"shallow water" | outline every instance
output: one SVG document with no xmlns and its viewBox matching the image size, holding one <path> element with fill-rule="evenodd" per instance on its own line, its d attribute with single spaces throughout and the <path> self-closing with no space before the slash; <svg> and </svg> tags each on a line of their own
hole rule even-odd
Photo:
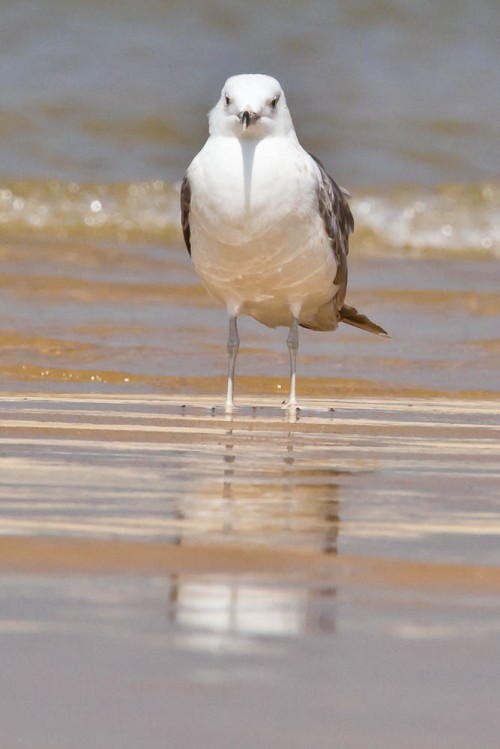
<svg viewBox="0 0 500 749">
<path fill-rule="evenodd" d="M 351 299 L 395 336 L 387 342 L 350 329 L 320 336 L 303 331 L 299 359 L 300 419 L 291 423 L 280 408 L 287 385 L 286 333 L 243 321 L 236 396 L 239 407 L 232 422 L 223 415 L 226 320 L 197 284 L 183 248 L 66 242 L 37 244 L 25 241 L 3 245 L 0 434 L 0 644 L 5 655 L 0 683 L 2 736 L 9 745 L 113 748 L 176 746 L 304 746 L 314 736 L 316 746 L 417 747 L 439 743 L 442 747 L 491 746 L 497 719 L 499 623 L 498 430 L 498 302 L 495 261 L 449 263 L 432 260 L 365 259 L 351 264 Z"/>
<path fill-rule="evenodd" d="M 164 246 L 75 242 L 24 242 L 0 244 L 2 294 L 0 301 L 0 371 L 4 389 L 85 392 L 208 392 L 222 397 L 226 367 L 227 318 L 223 309 L 216 307 L 198 283 L 186 251 L 178 244 Z M 498 295 L 498 264 L 494 261 L 443 261 L 353 257 L 350 266 L 350 283 L 347 300 L 388 330 L 393 338 L 384 340 L 341 325 L 335 334 L 304 331 L 300 335 L 299 392 L 316 397 L 353 392 L 498 393 L 499 348 L 498 343 L 499 300 Z M 271 330 L 242 317 L 237 393 L 274 394 L 283 399 L 287 387 L 288 363 L 285 329 Z"/>
<path fill-rule="evenodd" d="M 0 446 L 2 533 L 0 540 L 0 643 L 4 654 L 0 684 L 0 719 L 5 745 L 97 747 L 222 746 L 305 746 L 313 737 L 316 746 L 397 747 L 494 745 L 497 736 L 498 654 L 500 639 L 498 520 L 498 400 L 353 398 L 330 401 L 307 399 L 298 421 L 290 422 L 271 399 L 256 396 L 230 420 L 205 397 L 117 396 L 3 395 Z"/>
<path fill-rule="evenodd" d="M 305 399 L 299 421 L 290 423 L 272 399 L 255 398 L 253 406 L 240 407 L 238 415 L 228 422 L 220 408 L 212 410 L 209 399 L 186 396 L 184 407 L 176 397 L 20 396 L 1 398 L 2 534 L 13 534 L 150 541 L 174 544 L 213 542 L 306 548 L 317 552 L 424 561 L 499 564 L 497 511 L 499 426 L 497 402 L 362 398 L 327 401 Z"/>
<path fill-rule="evenodd" d="M 500 619 L 498 595 L 466 598 L 459 594 L 397 592 L 285 582 L 281 579 L 225 576 L 199 579 L 184 575 L 143 577 L 66 575 L 48 579 L 34 574 L 20 578 L 2 575 L 0 604 L 2 656 L 1 705 L 2 735 L 5 746 L 97 748 L 161 747 L 275 747 L 284 745 L 299 749 L 312 742 L 321 749 L 332 746 L 381 748 L 436 746 L 458 749 L 495 746 L 498 734 L 498 658 Z"/>
</svg>

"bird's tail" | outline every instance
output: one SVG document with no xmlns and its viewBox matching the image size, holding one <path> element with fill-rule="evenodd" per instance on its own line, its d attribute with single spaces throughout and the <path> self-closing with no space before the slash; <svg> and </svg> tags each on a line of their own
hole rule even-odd
<svg viewBox="0 0 500 749">
<path fill-rule="evenodd" d="M 390 337 L 384 329 L 373 322 L 367 317 L 359 312 L 353 307 L 343 304 L 339 311 L 340 317 L 340 321 L 374 334 L 386 337 Z"/>
</svg>

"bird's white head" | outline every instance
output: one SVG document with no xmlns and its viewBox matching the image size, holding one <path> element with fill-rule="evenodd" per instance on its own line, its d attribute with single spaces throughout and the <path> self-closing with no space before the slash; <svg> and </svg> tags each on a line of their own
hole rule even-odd
<svg viewBox="0 0 500 749">
<path fill-rule="evenodd" d="M 288 135 L 295 132 L 281 85 L 275 78 L 260 74 L 243 74 L 229 77 L 221 91 L 221 97 L 209 114 L 209 130 L 211 135 L 219 135 L 234 136 L 241 139 L 260 139 L 267 136 L 280 135 Z"/>
</svg>

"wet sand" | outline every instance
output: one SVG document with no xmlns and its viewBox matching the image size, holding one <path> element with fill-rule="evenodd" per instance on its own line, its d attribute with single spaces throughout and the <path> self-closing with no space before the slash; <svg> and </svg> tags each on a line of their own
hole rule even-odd
<svg viewBox="0 0 500 749">
<path fill-rule="evenodd" d="M 3 246 L 0 369 L 0 639 L 3 673 L 0 683 L 0 733 L 4 747 L 113 748 L 303 746 L 369 748 L 494 746 L 500 729 L 496 703 L 500 686 L 499 421 L 498 270 L 494 262 L 354 258 L 350 300 L 393 334 L 388 342 L 346 328 L 333 335 L 302 334 L 299 360 L 300 417 L 292 423 L 280 407 L 287 388 L 286 333 L 242 321 L 234 418 L 223 415 L 226 319 L 196 284 L 187 255 L 177 248 L 21 243 Z"/>
<path fill-rule="evenodd" d="M 305 548 L 320 552 L 341 552 L 402 559 L 495 563 L 498 522 L 495 513 L 498 473 L 498 406 L 497 400 L 356 398 L 333 401 L 304 399 L 299 419 L 293 423 L 272 398 L 254 398 L 253 405 L 241 406 L 230 420 L 209 396 L 187 396 L 181 403 L 176 396 L 119 396 L 5 395 L 1 397 L 3 533 L 127 539 L 183 544 L 187 542 L 261 543 Z"/>
<path fill-rule="evenodd" d="M 197 281 L 187 252 L 177 243 L 168 247 L 60 242 L 33 243 L 25 242 L 0 245 L 1 274 L 0 382 L 2 391 L 135 393 L 221 395 L 225 384 L 227 327 L 225 313 L 213 303 Z M 499 301 L 497 261 L 448 261 L 362 256 L 362 247 L 353 246 L 348 300 L 389 331 L 392 340 L 383 340 L 342 325 L 336 333 L 301 332 L 299 362 L 299 396 L 318 398 L 340 398 L 354 394 L 445 396 L 449 394 L 477 397 L 499 392 L 500 350 L 498 346 Z M 282 396 L 287 386 L 288 364 L 285 329 L 270 330 L 247 318 L 241 318 L 237 395 Z"/>
<path fill-rule="evenodd" d="M 5 394 L 1 397 L 2 533 L 0 540 L 0 637 L 4 654 L 0 714 L 5 746 L 136 747 L 306 746 L 395 747 L 494 745 L 499 728 L 496 706 L 500 677 L 500 566 L 498 562 L 498 399 L 361 396 L 332 400 L 305 398 L 299 419 L 291 424 L 272 397 L 253 397 L 228 421 L 218 399 L 209 396 Z"/>
</svg>

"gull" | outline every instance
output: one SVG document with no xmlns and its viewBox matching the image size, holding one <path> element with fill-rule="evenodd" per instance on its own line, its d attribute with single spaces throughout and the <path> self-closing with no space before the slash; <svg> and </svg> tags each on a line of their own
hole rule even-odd
<svg viewBox="0 0 500 749">
<path fill-rule="evenodd" d="M 209 138 L 188 168 L 181 185 L 181 221 L 185 243 L 197 273 L 208 292 L 226 307 L 229 319 L 226 414 L 234 411 L 234 376 L 239 344 L 237 321 L 239 314 L 245 314 L 270 327 L 285 326 L 289 328 L 287 342 L 290 364 L 290 392 L 284 407 L 296 412 L 296 364 L 299 341 L 299 326 L 318 331 L 333 331 L 342 322 L 381 336 L 388 336 L 384 330 L 352 307 L 346 305 L 348 240 L 355 224 L 347 201 L 349 194 L 330 177 L 319 159 L 307 152 L 299 143 L 281 85 L 275 78 L 260 74 L 243 74 L 230 77 L 223 87 L 219 101 L 209 113 Z"/>
</svg>

